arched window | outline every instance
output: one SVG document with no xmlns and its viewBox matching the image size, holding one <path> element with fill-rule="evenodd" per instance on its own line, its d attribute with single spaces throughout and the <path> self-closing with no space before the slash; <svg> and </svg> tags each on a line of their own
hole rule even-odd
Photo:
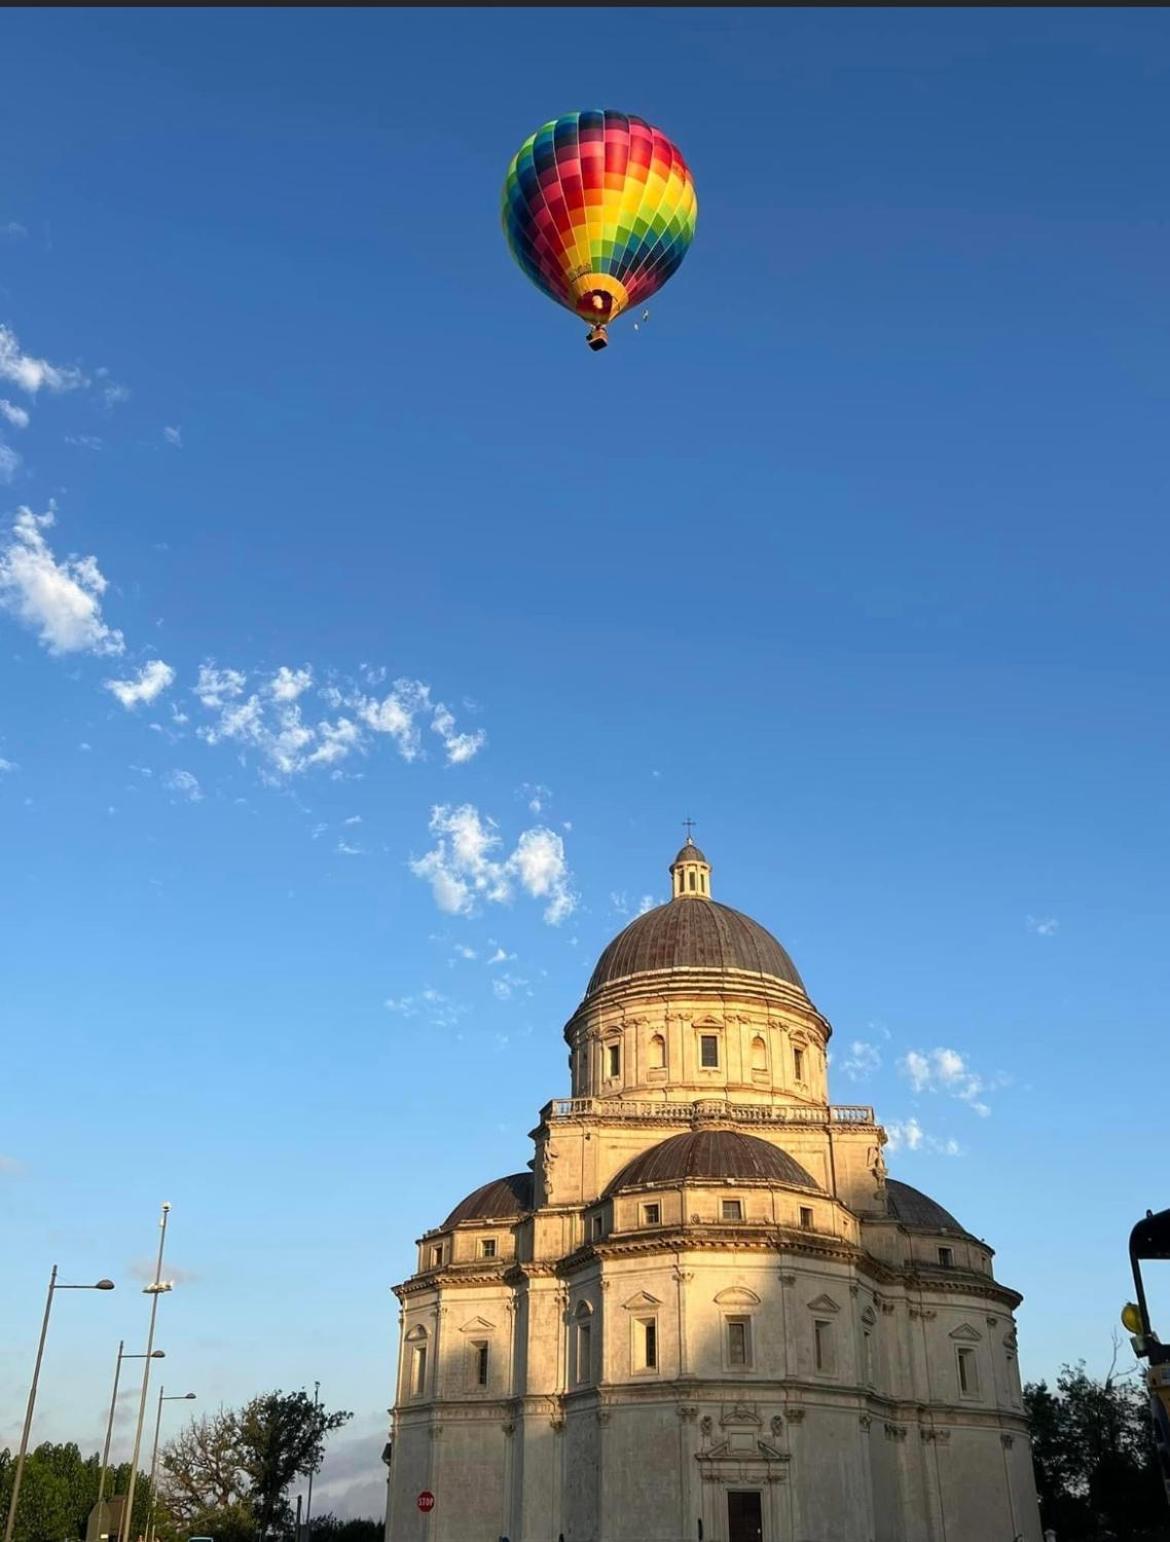
<svg viewBox="0 0 1170 1542">
<path fill-rule="evenodd" d="M 766 1042 L 762 1036 L 757 1035 L 753 1039 L 751 1049 L 751 1061 L 753 1070 L 767 1070 L 767 1047 Z"/>
<path fill-rule="evenodd" d="M 573 1355 L 572 1380 L 574 1385 L 585 1385 L 593 1380 L 592 1363 L 592 1310 L 588 1303 L 581 1301 L 575 1310 L 573 1324 Z"/>
<path fill-rule="evenodd" d="M 666 1065 L 666 1042 L 664 1036 L 660 1034 L 654 1034 L 650 1041 L 650 1051 L 649 1064 L 652 1069 L 663 1069 Z"/>
</svg>

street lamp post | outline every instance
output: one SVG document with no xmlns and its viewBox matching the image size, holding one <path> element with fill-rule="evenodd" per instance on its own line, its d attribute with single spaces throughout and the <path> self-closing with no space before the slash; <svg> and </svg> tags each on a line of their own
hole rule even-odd
<svg viewBox="0 0 1170 1542">
<path fill-rule="evenodd" d="M 311 1528 L 313 1481 L 314 1474 L 311 1469 L 308 1476 L 308 1484 L 307 1501 L 305 1509 L 305 1542 L 311 1542 Z M 314 1412 L 319 1407 L 319 1391 L 320 1383 L 318 1379 L 314 1386 Z M 302 1542 L 298 1527 L 298 1535 L 297 1542 Z"/>
<path fill-rule="evenodd" d="M 86 1289 L 111 1290 L 115 1288 L 112 1281 L 104 1278 L 92 1285 L 76 1285 L 59 1283 L 57 1278 L 58 1266 L 54 1263 L 51 1273 L 43 1319 L 25 1417 L 4 1534 L 4 1542 L 11 1542 L 14 1530 L 19 1494 L 22 1480 L 38 1385 L 53 1298 L 55 1291 L 65 1289 Z"/>
<path fill-rule="evenodd" d="M 162 1281 L 161 1274 L 170 1204 L 163 1202 L 160 1224 L 160 1238 L 154 1280 L 143 1291 L 151 1296 L 151 1309 L 138 1416 L 125 1506 L 121 1519 L 119 1542 L 129 1542 L 139 1459 L 148 1391 L 149 1376 L 158 1303 L 160 1295 L 172 1289 L 170 1283 Z"/>
<path fill-rule="evenodd" d="M 147 1532 L 147 1542 L 154 1542 L 154 1533 L 156 1502 L 155 1484 L 162 1410 L 162 1405 L 165 1401 L 186 1400 L 195 1400 L 196 1394 L 192 1392 L 181 1395 L 174 1395 L 168 1398 L 165 1394 L 165 1387 L 160 1386 L 150 1472 L 150 1505 Z"/>
<path fill-rule="evenodd" d="M 109 1413 L 103 1451 L 96 1510 L 97 1516 L 98 1535 L 94 1542 L 102 1542 L 101 1526 L 103 1517 L 103 1507 L 107 1474 L 120 1375 L 121 1364 L 124 1359 L 147 1358 L 143 1354 L 124 1354 L 124 1339 L 119 1344 Z M 165 1357 L 165 1352 L 161 1350 L 153 1350 L 151 1358 L 160 1359 Z"/>
</svg>

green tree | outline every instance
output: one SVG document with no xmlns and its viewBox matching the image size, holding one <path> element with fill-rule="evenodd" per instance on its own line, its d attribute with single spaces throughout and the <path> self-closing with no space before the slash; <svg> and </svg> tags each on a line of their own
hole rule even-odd
<svg viewBox="0 0 1170 1542">
<path fill-rule="evenodd" d="M 1062 1367 L 1054 1393 L 1045 1382 L 1027 1384 L 1023 1394 L 1032 1429 L 1033 1458 L 1043 1521 L 1065 1542 L 1151 1542 L 1164 1536 L 1167 1522 L 1165 1500 L 1156 1465 L 1144 1382 L 1136 1372 L 1096 1379 L 1088 1376 L 1083 1363 Z"/>
<path fill-rule="evenodd" d="M 252 1508 L 262 1538 L 287 1529 L 290 1513 L 286 1495 L 295 1478 L 320 1470 L 326 1434 L 344 1425 L 353 1415 L 348 1412 L 328 1412 L 324 1407 L 316 1406 L 304 1391 L 288 1394 L 277 1391 L 257 1396 L 240 1411 L 238 1424 L 241 1464 L 250 1481 Z"/>
</svg>

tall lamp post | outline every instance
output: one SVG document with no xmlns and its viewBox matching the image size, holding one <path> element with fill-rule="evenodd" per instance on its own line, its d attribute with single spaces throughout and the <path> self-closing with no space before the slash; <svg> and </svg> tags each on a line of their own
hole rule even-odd
<svg viewBox="0 0 1170 1542">
<path fill-rule="evenodd" d="M 314 1474 L 311 1469 L 308 1476 L 308 1486 L 307 1501 L 305 1509 L 305 1537 L 304 1542 L 311 1542 L 311 1527 L 313 1480 Z M 319 1380 L 314 1383 L 314 1411 L 319 1407 L 319 1390 L 320 1384 Z M 303 1542 L 298 1526 L 297 1542 Z"/>
<path fill-rule="evenodd" d="M 193 1400 L 197 1397 L 194 1392 L 169 1397 L 165 1396 L 165 1388 L 160 1386 L 150 1472 L 150 1506 L 146 1542 L 154 1542 L 154 1534 L 156 1503 L 155 1484 L 162 1410 L 162 1406 L 165 1401 L 185 1400 Z"/>
<path fill-rule="evenodd" d="M 163 1202 L 160 1222 L 160 1236 L 154 1280 L 143 1291 L 151 1296 L 151 1309 L 138 1416 L 125 1506 L 122 1514 L 119 1535 L 120 1542 L 129 1542 L 139 1459 L 148 1391 L 150 1366 L 153 1355 L 153 1343 L 159 1296 L 171 1289 L 171 1283 L 162 1281 L 161 1275 L 170 1203 Z"/>
<path fill-rule="evenodd" d="M 4 1534 L 4 1542 L 11 1542 L 13 1534 L 29 1436 L 34 1412 L 40 1372 L 54 1294 L 57 1290 L 92 1289 L 107 1291 L 115 1288 L 114 1283 L 106 1278 L 91 1285 L 64 1284 L 57 1280 L 58 1266 L 54 1263 L 51 1273 L 43 1319 L 25 1417 Z"/>
<path fill-rule="evenodd" d="M 139 1359 L 147 1356 L 138 1354 L 124 1354 L 124 1340 L 119 1342 L 107 1428 L 104 1444 L 96 1509 L 98 1533 L 95 1542 L 102 1542 L 103 1534 L 101 1530 L 105 1490 L 120 1374 L 121 1364 L 124 1359 Z M 160 1349 L 152 1352 L 151 1359 L 160 1359 L 165 1357 L 165 1352 Z"/>
</svg>

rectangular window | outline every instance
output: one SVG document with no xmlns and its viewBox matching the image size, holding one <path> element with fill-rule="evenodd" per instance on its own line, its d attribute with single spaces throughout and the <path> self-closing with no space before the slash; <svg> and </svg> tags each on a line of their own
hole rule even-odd
<svg viewBox="0 0 1170 1542">
<path fill-rule="evenodd" d="M 638 1320 L 635 1324 L 635 1369 L 656 1369 L 658 1364 L 657 1347 L 657 1321 L 653 1318 Z"/>
<path fill-rule="evenodd" d="M 616 1044 L 612 1044 L 607 1047 L 608 1066 L 608 1074 L 611 1078 L 619 1076 L 620 1072 L 620 1046 Z"/>
<path fill-rule="evenodd" d="M 726 1199 L 721 1202 L 721 1218 L 725 1221 L 741 1221 L 743 1217 L 742 1201 L 735 1199 Z"/>
<path fill-rule="evenodd" d="M 700 1035 L 700 1065 L 704 1068 L 719 1068 L 719 1039 L 717 1035 Z"/>
<path fill-rule="evenodd" d="M 811 1207 L 802 1206 L 799 1211 L 800 1225 L 801 1229 L 813 1229 L 814 1213 Z"/>
<path fill-rule="evenodd" d="M 599 1215 L 592 1216 L 591 1227 L 591 1233 L 594 1240 L 600 1239 L 603 1234 L 603 1217 Z"/>
<path fill-rule="evenodd" d="M 654 1226 L 660 1224 L 660 1206 L 656 1203 L 651 1204 L 646 1204 L 643 1208 L 643 1212 L 644 1224 Z"/>
<path fill-rule="evenodd" d="M 938 1259 L 939 1265 L 945 1268 L 953 1268 L 954 1260 L 953 1248 L 941 1246 L 938 1249 Z"/>
<path fill-rule="evenodd" d="M 441 1267 L 443 1260 L 443 1247 L 440 1245 L 431 1248 L 431 1268 Z"/>
<path fill-rule="evenodd" d="M 411 1378 L 411 1395 L 420 1396 L 425 1393 L 426 1383 L 426 1373 L 427 1351 L 425 1346 L 416 1346 L 413 1352 Z"/>
<path fill-rule="evenodd" d="M 497 1253 L 497 1246 L 496 1239 L 492 1238 L 484 1238 L 481 1243 L 481 1256 L 485 1258 L 495 1258 Z"/>
<path fill-rule="evenodd" d="M 473 1345 L 475 1369 L 475 1382 L 478 1387 L 487 1387 L 488 1380 L 489 1346 L 487 1342 L 478 1342 Z"/>
<path fill-rule="evenodd" d="M 972 1396 L 978 1394 L 978 1380 L 975 1350 L 969 1347 L 961 1347 L 957 1351 L 959 1391 L 961 1395 Z"/>
<path fill-rule="evenodd" d="M 793 1048 L 794 1080 L 799 1083 L 804 1082 L 804 1063 L 805 1057 L 804 1050 L 800 1048 Z"/>
<path fill-rule="evenodd" d="M 863 1334 L 863 1377 L 866 1385 L 873 1385 L 872 1335 L 870 1329 L 864 1329 Z"/>
<path fill-rule="evenodd" d="M 749 1363 L 749 1326 L 747 1318 L 728 1318 L 726 1324 L 728 1365 L 732 1367 L 746 1367 Z"/>
<path fill-rule="evenodd" d="M 816 1320 L 814 1324 L 814 1357 L 816 1371 L 827 1374 L 833 1371 L 832 1355 L 832 1325 L 829 1321 Z"/>
<path fill-rule="evenodd" d="M 591 1378 L 591 1329 L 588 1322 L 580 1322 L 577 1327 L 576 1336 L 576 1352 L 575 1381 L 579 1386 L 588 1383 Z"/>
</svg>

